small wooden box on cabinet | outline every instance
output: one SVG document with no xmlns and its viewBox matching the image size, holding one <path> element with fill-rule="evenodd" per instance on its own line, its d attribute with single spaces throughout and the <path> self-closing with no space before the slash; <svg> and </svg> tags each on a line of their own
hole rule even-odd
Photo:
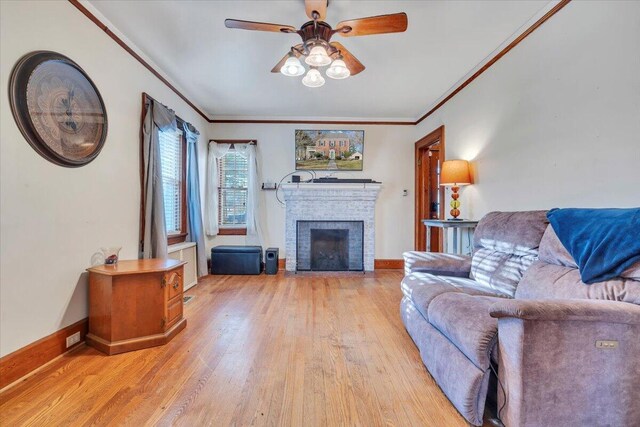
<svg viewBox="0 0 640 427">
<path fill-rule="evenodd" d="M 186 262 L 170 259 L 121 260 L 116 265 L 102 265 L 86 269 L 89 273 L 89 331 L 86 337 L 87 344 L 110 355 L 166 344 L 179 332 L 186 327 L 186 321 L 183 317 L 183 284 L 184 276 L 183 267 Z"/>
</svg>

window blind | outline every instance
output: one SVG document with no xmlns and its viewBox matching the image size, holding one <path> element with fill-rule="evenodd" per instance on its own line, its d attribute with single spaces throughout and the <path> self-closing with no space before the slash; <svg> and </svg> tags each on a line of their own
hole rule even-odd
<svg viewBox="0 0 640 427">
<path fill-rule="evenodd" d="M 183 168 L 182 131 L 178 130 L 174 131 L 160 132 L 159 140 L 161 161 L 161 169 L 163 186 L 166 229 L 168 235 L 174 235 L 182 232 L 182 190 Z"/>
<path fill-rule="evenodd" d="M 231 227 L 246 226 L 246 211 L 248 176 L 248 159 L 244 155 L 239 153 L 234 150 L 231 150 L 219 160 L 219 178 L 220 186 L 218 190 L 219 204 L 219 225 L 222 227 Z"/>
</svg>

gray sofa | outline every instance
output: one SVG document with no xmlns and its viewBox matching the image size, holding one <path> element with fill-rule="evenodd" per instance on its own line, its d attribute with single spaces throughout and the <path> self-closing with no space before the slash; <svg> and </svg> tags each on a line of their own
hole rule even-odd
<svg viewBox="0 0 640 427">
<path fill-rule="evenodd" d="M 492 212 L 479 221 L 474 237 L 474 252 L 472 257 L 438 253 L 408 252 L 404 254 L 406 275 L 402 281 L 401 316 L 408 332 L 419 349 L 423 363 L 457 410 L 473 425 L 482 425 L 490 381 L 495 383 L 495 371 L 499 380 L 490 397 L 497 402 L 498 416 L 506 426 L 639 426 L 640 420 L 640 263 L 635 264 L 617 279 L 588 285 L 581 282 L 577 266 L 548 224 L 545 211 L 524 212 Z"/>
</svg>

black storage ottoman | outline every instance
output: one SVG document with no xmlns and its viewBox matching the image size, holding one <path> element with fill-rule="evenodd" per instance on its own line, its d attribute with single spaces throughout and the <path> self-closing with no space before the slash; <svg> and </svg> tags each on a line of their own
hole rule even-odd
<svg viewBox="0 0 640 427">
<path fill-rule="evenodd" d="M 211 248 L 211 274 L 220 275 L 257 275 L 261 273 L 262 267 L 262 246 L 240 246 L 224 245 Z"/>
</svg>

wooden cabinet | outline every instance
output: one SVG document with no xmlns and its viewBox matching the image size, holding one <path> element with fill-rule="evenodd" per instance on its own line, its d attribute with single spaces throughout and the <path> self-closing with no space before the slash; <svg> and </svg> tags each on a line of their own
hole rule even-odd
<svg viewBox="0 0 640 427">
<path fill-rule="evenodd" d="M 186 321 L 183 317 L 184 261 L 169 259 L 147 259 L 143 260 L 120 261 L 115 265 L 103 265 L 89 268 L 89 331 L 86 337 L 86 343 L 109 355 L 165 344 L 186 326 Z"/>
</svg>

